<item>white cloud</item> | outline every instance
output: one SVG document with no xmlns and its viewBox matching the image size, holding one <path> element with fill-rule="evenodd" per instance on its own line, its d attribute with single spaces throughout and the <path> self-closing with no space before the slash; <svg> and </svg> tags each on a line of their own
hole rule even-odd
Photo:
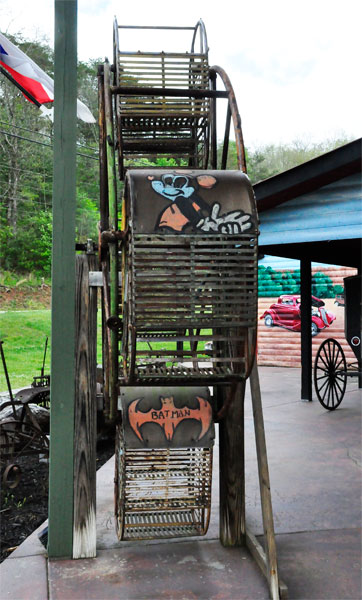
<svg viewBox="0 0 362 600">
<path fill-rule="evenodd" d="M 354 137 L 361 136 L 360 102 L 361 98 L 360 67 L 360 24 L 362 20 L 362 3 L 358 0 L 304 0 L 303 3 L 290 0 L 226 0 L 214 8 L 208 0 L 184 0 L 183 4 L 169 3 L 159 8 L 153 3 L 140 0 L 136 3 L 120 4 L 118 0 L 78 0 L 78 53 L 80 59 L 113 57 L 112 42 L 113 19 L 116 15 L 120 24 L 193 26 L 201 16 L 206 25 L 210 50 L 210 63 L 222 66 L 229 75 L 235 90 L 243 123 L 245 140 L 248 145 L 285 141 L 307 136 L 312 142 L 344 132 Z M 45 34 L 53 41 L 54 17 L 53 0 L 37 0 L 36 5 L 25 0 L 2 0 L 0 14 L 2 31 L 13 33 L 19 31 L 30 37 Z M 124 49 L 166 49 L 188 50 L 191 42 L 191 33 L 167 35 L 153 32 L 123 32 Z"/>
</svg>

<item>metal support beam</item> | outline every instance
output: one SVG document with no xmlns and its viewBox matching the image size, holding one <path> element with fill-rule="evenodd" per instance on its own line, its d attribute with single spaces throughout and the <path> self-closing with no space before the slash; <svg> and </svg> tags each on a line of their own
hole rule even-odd
<svg viewBox="0 0 362 600">
<path fill-rule="evenodd" d="M 142 96 L 152 96 L 175 97 L 202 98 L 228 98 L 229 94 L 227 91 L 219 91 L 215 89 L 209 90 L 204 90 L 197 88 L 181 89 L 183 88 L 155 87 L 142 87 Z M 119 94 L 123 96 L 131 96 L 140 97 L 140 86 L 110 86 L 111 94 Z"/>
<path fill-rule="evenodd" d="M 54 54 L 55 96 L 53 188 L 53 238 L 52 261 L 52 333 L 50 457 L 49 498 L 49 525 L 48 557 L 71 557 L 73 536 L 73 470 L 74 406 L 75 386 L 74 382 L 75 366 L 75 210 L 76 184 L 76 110 L 77 88 L 77 0 L 55 0 L 55 50 Z"/>
<path fill-rule="evenodd" d="M 211 102 L 210 112 L 211 114 L 211 169 L 217 169 L 217 123 L 216 100 L 214 97 Z M 215 93 L 216 89 L 216 74 L 213 73 L 211 77 L 210 75 L 212 89 Z"/>
<path fill-rule="evenodd" d="M 311 325 L 311 260 L 303 257 L 300 262 L 301 280 L 301 399 L 305 401 L 312 401 L 312 348 Z"/>
</svg>

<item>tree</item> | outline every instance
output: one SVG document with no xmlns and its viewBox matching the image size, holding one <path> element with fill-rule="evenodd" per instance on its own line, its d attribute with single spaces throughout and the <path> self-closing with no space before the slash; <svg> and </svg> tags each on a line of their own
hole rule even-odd
<svg viewBox="0 0 362 600">
<path fill-rule="evenodd" d="M 258 147 L 254 149 L 246 148 L 246 157 L 248 176 L 253 184 L 299 165 L 324 153 L 348 143 L 351 139 L 346 136 L 342 136 L 338 138 L 327 140 L 321 143 L 309 143 L 302 140 L 296 140 L 291 143 L 286 145 L 280 144 L 278 145 L 270 144 Z M 236 146 L 235 141 L 230 141 L 227 164 L 227 169 L 237 169 L 237 163 Z M 220 164 L 222 151 L 222 144 L 218 145 L 218 164 Z"/>
<path fill-rule="evenodd" d="M 42 117 L 40 111 L 24 98 L 20 91 L 2 75 L 0 75 L 0 221 L 1 228 L 0 239 L 1 246 L 0 259 L 2 268 L 25 272 L 34 270 L 50 275 L 52 196 L 52 177 L 53 163 L 52 142 L 53 126 L 50 120 Z M 78 139 L 77 158 L 77 195 L 76 228 L 79 237 L 78 241 L 84 241 L 89 237 L 97 238 L 99 183 L 98 148 L 98 132 L 97 125 L 91 125 L 78 121 L 77 126 Z M 85 101 L 95 116 L 97 112 L 97 81 L 95 61 L 88 63 L 80 63 L 78 70 L 79 86 L 78 97 Z M 52 77 L 53 73 L 53 52 L 44 40 L 30 42 L 19 36 L 7 36 Z"/>
</svg>

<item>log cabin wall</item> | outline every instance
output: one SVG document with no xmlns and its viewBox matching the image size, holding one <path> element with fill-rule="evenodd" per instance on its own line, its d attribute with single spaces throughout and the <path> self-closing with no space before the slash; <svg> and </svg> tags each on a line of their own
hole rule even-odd
<svg viewBox="0 0 362 600">
<path fill-rule="evenodd" d="M 301 367 L 301 336 L 299 332 L 294 332 L 278 326 L 270 327 L 265 326 L 263 319 L 258 320 L 258 366 L 265 366 Z M 320 345 L 324 339 L 331 337 L 340 342 L 345 353 L 347 362 L 356 360 L 354 355 L 344 336 L 344 307 L 335 305 L 335 298 L 324 299 L 327 310 L 335 314 L 336 320 L 327 328 L 319 332 L 312 340 L 312 357 L 314 362 L 315 355 Z M 343 285 L 343 278 L 357 274 L 357 269 L 345 267 L 330 266 L 332 267 L 313 267 L 311 273 L 322 272 L 330 277 L 334 285 Z M 258 315 L 259 317 L 279 298 L 267 297 L 259 297 L 258 304 Z"/>
</svg>

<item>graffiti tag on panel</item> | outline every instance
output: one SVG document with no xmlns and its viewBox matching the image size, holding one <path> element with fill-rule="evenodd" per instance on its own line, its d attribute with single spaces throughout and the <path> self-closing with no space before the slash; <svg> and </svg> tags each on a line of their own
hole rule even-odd
<svg viewBox="0 0 362 600">
<path fill-rule="evenodd" d="M 249 230 L 252 226 L 251 216 L 242 210 L 234 210 L 223 214 L 221 202 L 215 202 L 211 205 L 207 203 L 203 196 L 218 183 L 214 176 L 205 174 L 194 177 L 182 174 L 167 173 L 162 175 L 160 179 L 156 179 L 152 176 L 147 176 L 153 190 L 170 202 L 160 213 L 155 224 L 155 231 L 160 230 L 178 233 L 182 233 L 187 227 L 196 232 L 230 234 L 239 234 Z"/>
<path fill-rule="evenodd" d="M 209 429 L 212 422 L 212 408 L 208 400 L 198 396 L 196 396 L 200 407 L 193 409 L 187 407 L 177 408 L 174 403 L 174 396 L 164 397 L 160 396 L 161 408 L 157 409 L 152 408 L 145 412 L 141 411 L 138 406 L 142 398 L 136 399 L 129 404 L 128 411 L 128 420 L 133 431 L 142 442 L 144 441 L 141 429 L 144 424 L 149 423 L 155 423 L 161 427 L 168 441 L 172 440 L 176 429 L 184 420 L 197 420 L 201 425 L 201 429 L 197 441 L 199 441 L 205 436 Z"/>
</svg>

